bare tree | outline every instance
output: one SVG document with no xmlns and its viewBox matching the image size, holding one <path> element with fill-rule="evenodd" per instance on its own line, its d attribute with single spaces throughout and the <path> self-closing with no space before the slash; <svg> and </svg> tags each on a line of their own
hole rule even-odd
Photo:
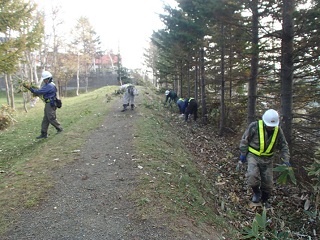
<svg viewBox="0 0 320 240">
<path fill-rule="evenodd" d="M 84 17 L 80 17 L 78 20 L 76 25 L 72 32 L 74 38 L 73 42 L 78 48 L 78 55 L 79 53 L 78 60 L 79 66 L 78 71 L 78 75 L 77 79 L 79 84 L 79 76 L 82 68 L 83 69 L 86 86 L 86 90 L 87 92 L 89 74 L 92 69 L 94 65 L 94 61 L 96 54 L 99 50 L 100 40 L 95 31 L 93 27 L 89 22 L 88 18 Z M 77 96 L 79 93 L 79 85 L 78 83 Z"/>
</svg>

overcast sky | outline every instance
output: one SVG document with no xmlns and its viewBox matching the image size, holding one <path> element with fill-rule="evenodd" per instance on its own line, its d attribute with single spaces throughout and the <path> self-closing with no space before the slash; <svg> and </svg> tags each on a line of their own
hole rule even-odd
<svg viewBox="0 0 320 240">
<path fill-rule="evenodd" d="M 61 14 L 64 21 L 64 25 L 67 32 L 76 25 L 76 21 L 81 16 L 87 17 L 100 38 L 102 43 L 102 49 L 112 49 L 114 53 L 118 53 L 118 46 L 123 59 L 123 66 L 129 68 L 138 68 L 142 66 L 144 48 L 146 48 L 150 37 L 153 31 L 162 28 L 162 24 L 158 16 L 158 14 L 163 12 L 163 4 L 175 4 L 175 0 L 62 0 L 36 0 L 40 8 L 50 12 L 51 6 L 62 6 Z"/>
</svg>

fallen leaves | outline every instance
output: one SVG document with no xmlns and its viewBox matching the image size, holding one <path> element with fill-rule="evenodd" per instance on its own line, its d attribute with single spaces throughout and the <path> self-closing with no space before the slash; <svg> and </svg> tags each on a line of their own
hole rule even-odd
<svg viewBox="0 0 320 240">
<path fill-rule="evenodd" d="M 225 137 L 220 137 L 216 134 L 216 130 L 211 126 L 200 126 L 194 122 L 190 124 L 180 124 L 184 120 L 173 116 L 175 120 L 170 122 L 177 134 L 184 142 L 193 156 L 200 172 L 204 174 L 208 180 L 212 182 L 211 199 L 206 199 L 206 204 L 210 201 L 209 204 L 219 206 L 216 211 L 220 214 L 236 228 L 240 230 L 246 226 L 251 225 L 256 213 L 262 213 L 262 206 L 250 206 L 251 190 L 247 188 L 245 178 L 246 164 L 239 163 L 238 159 L 239 153 L 238 147 L 239 139 L 235 139 L 236 135 Z M 274 190 L 270 200 L 274 211 L 268 211 L 268 217 L 274 221 L 272 223 L 274 228 L 283 229 L 284 225 L 290 226 L 290 230 L 308 235 L 314 235 L 315 228 L 319 232 L 319 226 L 316 226 L 316 221 L 312 222 L 307 216 L 305 212 L 313 207 L 308 197 L 302 197 L 301 189 L 289 184 L 283 185 L 275 183 Z M 292 182 L 296 181 L 290 169 L 286 169 L 286 173 L 284 177 L 289 178 Z M 301 229 L 302 224 L 305 228 Z"/>
</svg>

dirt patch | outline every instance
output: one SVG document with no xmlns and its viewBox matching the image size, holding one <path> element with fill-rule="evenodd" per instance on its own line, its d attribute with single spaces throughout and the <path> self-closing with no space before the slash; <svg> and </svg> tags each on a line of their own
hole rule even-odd
<svg viewBox="0 0 320 240">
<path fill-rule="evenodd" d="M 19 221 L 15 223 L 4 239 L 28 239 L 32 240 L 67 239 L 140 239 L 211 239 L 207 237 L 195 236 L 189 232 L 179 234 L 168 227 L 168 222 L 163 220 L 138 219 L 135 214 L 136 207 L 134 202 L 128 197 L 137 186 L 141 172 L 134 160 L 134 155 L 132 147 L 133 132 L 132 127 L 140 116 L 138 108 L 121 113 L 122 105 L 121 99 L 117 99 L 111 103 L 113 105 L 103 124 L 90 135 L 85 146 L 80 150 L 78 160 L 54 172 L 55 186 L 48 195 L 47 200 L 43 201 L 37 208 L 29 209 L 21 213 Z M 138 106 L 142 96 L 138 96 L 137 101 Z M 188 228 L 187 220 L 182 228 Z"/>
</svg>

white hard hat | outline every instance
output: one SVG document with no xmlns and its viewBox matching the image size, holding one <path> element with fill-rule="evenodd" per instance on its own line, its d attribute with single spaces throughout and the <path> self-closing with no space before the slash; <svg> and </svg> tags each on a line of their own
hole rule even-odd
<svg viewBox="0 0 320 240">
<path fill-rule="evenodd" d="M 267 110 L 263 115 L 262 118 L 263 122 L 267 125 L 265 126 L 274 127 L 275 127 L 279 125 L 279 116 L 278 112 L 272 109 Z"/>
<path fill-rule="evenodd" d="M 170 91 L 168 90 L 166 90 L 165 93 L 165 95 L 168 95 Z"/>
<path fill-rule="evenodd" d="M 52 78 L 52 74 L 48 71 L 43 71 L 42 74 L 41 78 L 43 79 L 41 80 L 44 80 L 48 78 Z"/>
</svg>

